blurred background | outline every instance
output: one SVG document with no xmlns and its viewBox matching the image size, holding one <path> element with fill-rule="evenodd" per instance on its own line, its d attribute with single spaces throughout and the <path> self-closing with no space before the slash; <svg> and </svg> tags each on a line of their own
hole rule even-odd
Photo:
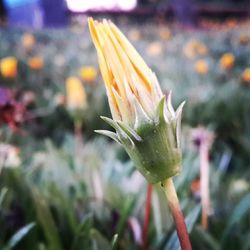
<svg viewBox="0 0 250 250">
<path fill-rule="evenodd" d="M 111 117 L 102 78 L 98 66 L 96 52 L 91 41 L 87 25 L 87 17 L 111 19 L 124 33 L 156 74 L 166 96 L 172 90 L 174 108 L 186 99 L 183 116 L 182 134 L 183 170 L 174 180 L 190 234 L 193 249 L 239 249 L 250 250 L 250 28 L 250 0 L 168 0 L 91 0 L 0 0 L 0 249 L 68 250 L 93 249 L 180 249 L 174 225 L 162 192 L 156 185 L 150 195 L 147 183 L 137 171 L 123 149 L 116 143 L 104 137 L 94 133 L 94 129 L 107 129 L 99 115 Z M 205 189 L 201 189 L 204 178 L 210 183 Z M 209 194 L 207 206 L 203 203 L 205 193 Z M 207 165 L 209 174 L 202 172 Z"/>
</svg>

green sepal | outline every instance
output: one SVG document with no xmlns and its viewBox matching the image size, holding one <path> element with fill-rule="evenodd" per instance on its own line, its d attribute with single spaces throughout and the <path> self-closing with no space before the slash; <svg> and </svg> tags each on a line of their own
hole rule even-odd
<svg viewBox="0 0 250 250">
<path fill-rule="evenodd" d="M 164 111 L 165 107 L 165 103 L 166 103 L 165 97 L 163 97 L 160 101 L 156 109 L 156 123 L 159 122 L 166 122 L 165 119 Z"/>
<path fill-rule="evenodd" d="M 101 120 L 102 119 L 112 127 L 116 130 L 116 134 L 119 142 L 122 144 L 126 144 L 128 146 L 133 146 L 134 144 L 132 138 L 131 139 L 129 135 L 128 135 L 124 129 L 118 125 L 117 121 L 115 121 L 107 117 L 101 116 Z"/>
<path fill-rule="evenodd" d="M 118 121 L 117 123 L 124 132 L 133 140 L 141 141 L 142 139 L 136 132 L 136 131 L 129 127 L 129 126 L 122 122 Z"/>
<path fill-rule="evenodd" d="M 136 167 L 142 174 L 146 178 L 148 182 L 153 183 L 157 183 L 164 180 L 164 179 L 172 177 L 178 174 L 181 170 L 181 149 L 177 145 L 177 141 L 173 122 L 169 123 L 164 120 L 154 124 L 148 124 L 145 130 L 145 124 L 143 129 L 138 128 L 136 132 L 143 139 L 140 141 L 134 141 L 134 146 L 132 147 L 124 145 L 125 149 L 134 163 Z"/>
<path fill-rule="evenodd" d="M 181 134 L 181 121 L 183 108 L 185 104 L 185 101 L 183 101 L 179 106 L 176 111 L 176 129 L 175 127 L 176 132 L 177 146 L 180 147 L 181 147 L 181 140 L 180 142 Z"/>
<path fill-rule="evenodd" d="M 141 105 L 137 99 L 137 98 L 134 97 L 133 100 L 135 112 L 136 115 L 135 122 L 134 126 L 135 128 L 136 129 L 140 127 L 145 125 L 152 124 L 153 122 L 150 118 L 145 112 Z"/>
<path fill-rule="evenodd" d="M 94 130 L 94 132 L 101 134 L 110 138 L 119 143 L 121 143 L 119 140 L 119 139 L 116 133 L 112 132 L 113 131 L 103 130 Z"/>
<path fill-rule="evenodd" d="M 136 106 L 137 111 L 136 112 L 137 119 L 133 128 L 120 121 L 115 121 L 106 117 L 100 117 L 106 122 L 112 126 L 116 130 L 116 134 L 112 132 L 106 131 L 101 133 L 108 136 L 122 144 L 136 167 L 147 180 L 149 182 L 154 184 L 176 175 L 181 172 L 181 163 L 182 157 L 180 145 L 180 133 L 181 113 L 184 103 L 182 103 L 174 114 L 170 114 L 168 118 L 164 112 L 171 112 L 168 106 L 166 109 L 166 100 L 164 96 L 159 102 L 157 106 L 154 119 L 149 118 L 143 110 L 138 102 Z"/>
</svg>

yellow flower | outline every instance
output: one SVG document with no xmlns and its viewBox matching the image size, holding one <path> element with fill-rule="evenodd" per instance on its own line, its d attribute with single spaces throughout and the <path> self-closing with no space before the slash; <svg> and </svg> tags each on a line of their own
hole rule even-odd
<svg viewBox="0 0 250 250">
<path fill-rule="evenodd" d="M 250 68 L 248 68 L 244 70 L 242 74 L 242 76 L 241 76 L 243 81 L 250 84 Z"/>
<path fill-rule="evenodd" d="M 36 56 L 37 57 L 33 57 L 28 60 L 28 64 L 31 69 L 35 70 L 39 70 L 43 68 L 44 63 L 43 58 Z"/>
<path fill-rule="evenodd" d="M 87 103 L 86 102 L 86 95 L 85 90 L 80 80 L 76 77 L 69 77 L 66 81 L 66 100 L 68 109 L 73 111 L 77 110 L 81 110 L 86 108 Z"/>
<path fill-rule="evenodd" d="M 195 64 L 195 69 L 198 74 L 202 75 L 206 75 L 208 72 L 208 65 L 206 61 L 204 60 L 198 60 Z"/>
<path fill-rule="evenodd" d="M 122 144 L 140 172 L 142 173 L 149 182 L 154 183 L 158 182 L 175 175 L 180 172 L 181 153 L 180 146 L 180 129 L 181 113 L 184 103 L 182 103 L 175 113 L 171 103 L 171 94 L 169 94 L 166 101 L 155 75 L 147 65 L 142 58 L 131 44 L 118 28 L 110 21 L 97 22 L 90 18 L 89 21 L 89 27 L 92 38 L 97 51 L 100 68 L 106 89 L 113 120 L 106 117 L 102 117 L 104 121 L 110 124 L 116 130 L 116 134 L 110 131 L 102 130 L 97 132 L 108 136 Z"/>
<path fill-rule="evenodd" d="M 235 58 L 233 54 L 231 53 L 226 53 L 221 57 L 220 62 L 221 68 L 228 70 L 232 68 L 233 67 L 235 62 Z"/>
<path fill-rule="evenodd" d="M 92 82 L 96 79 L 97 75 L 97 71 L 95 67 L 91 66 L 84 66 L 86 67 L 82 67 L 80 70 L 80 76 L 82 80 L 88 82 Z"/>
<path fill-rule="evenodd" d="M 15 57 L 7 57 L 2 59 L 1 58 L 0 65 L 0 71 L 2 76 L 6 78 L 12 78 L 16 77 L 17 73 L 17 61 Z"/>
<path fill-rule="evenodd" d="M 36 41 L 35 37 L 31 34 L 29 33 L 25 33 L 22 38 L 22 43 L 23 47 L 29 49 L 33 47 Z"/>
</svg>

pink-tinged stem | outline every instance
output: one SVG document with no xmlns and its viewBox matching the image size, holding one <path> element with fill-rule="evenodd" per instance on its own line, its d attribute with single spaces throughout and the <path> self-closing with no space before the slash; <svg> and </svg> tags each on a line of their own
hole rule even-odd
<svg viewBox="0 0 250 250">
<path fill-rule="evenodd" d="M 148 184 L 147 189 L 146 199 L 145 208 L 144 220 L 143 231 L 143 241 L 142 250 L 147 250 L 148 248 L 147 243 L 148 245 L 148 236 L 150 220 L 151 210 L 151 206 L 152 194 L 153 186 L 150 184 Z"/>
<path fill-rule="evenodd" d="M 209 161 L 208 157 L 209 153 L 209 148 L 207 144 L 208 143 L 202 142 L 200 146 L 199 152 L 200 154 L 200 168 L 201 188 L 201 193 L 202 213 L 202 221 L 201 223 L 203 228 L 206 229 L 208 228 L 208 216 L 210 203 L 209 192 Z"/>
<path fill-rule="evenodd" d="M 183 214 L 181 210 L 179 202 L 172 178 L 169 178 L 162 182 L 162 186 L 164 190 L 168 203 L 170 209 L 175 223 L 177 233 L 180 243 L 182 250 L 190 250 L 192 249 L 184 218 Z"/>
</svg>

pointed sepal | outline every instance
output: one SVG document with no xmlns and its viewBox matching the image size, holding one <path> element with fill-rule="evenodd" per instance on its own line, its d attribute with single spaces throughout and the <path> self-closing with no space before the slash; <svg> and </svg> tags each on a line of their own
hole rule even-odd
<svg viewBox="0 0 250 250">
<path fill-rule="evenodd" d="M 142 141 L 142 139 L 137 133 L 137 132 L 123 122 L 118 121 L 117 123 L 124 132 L 133 140 Z"/>
<path fill-rule="evenodd" d="M 118 124 L 118 122 L 111 119 L 107 117 L 101 116 L 102 121 L 103 120 L 116 130 L 117 136 L 120 143 L 125 143 L 130 145 L 131 146 L 135 145 L 134 144 L 133 140 L 130 137 Z"/>
<path fill-rule="evenodd" d="M 116 133 L 106 130 L 95 130 L 93 131 L 97 133 L 108 137 L 119 143 L 121 143 L 119 140 L 119 139 Z"/>
<path fill-rule="evenodd" d="M 182 114 L 183 108 L 185 104 L 185 100 L 184 102 L 182 102 L 179 106 L 176 111 L 175 117 L 176 121 L 176 139 L 178 148 L 181 148 L 181 124 Z"/>
<path fill-rule="evenodd" d="M 165 120 L 168 118 L 167 117 L 166 118 L 164 113 L 165 111 L 166 100 L 164 95 L 160 101 L 156 109 L 156 123 L 163 122 L 169 122 Z"/>
<path fill-rule="evenodd" d="M 145 125 L 152 124 L 153 122 L 150 118 L 146 113 L 139 102 L 135 96 L 133 99 L 133 100 L 135 111 L 136 116 L 135 120 L 135 124 L 134 126 L 136 130 L 140 127 Z"/>
</svg>

